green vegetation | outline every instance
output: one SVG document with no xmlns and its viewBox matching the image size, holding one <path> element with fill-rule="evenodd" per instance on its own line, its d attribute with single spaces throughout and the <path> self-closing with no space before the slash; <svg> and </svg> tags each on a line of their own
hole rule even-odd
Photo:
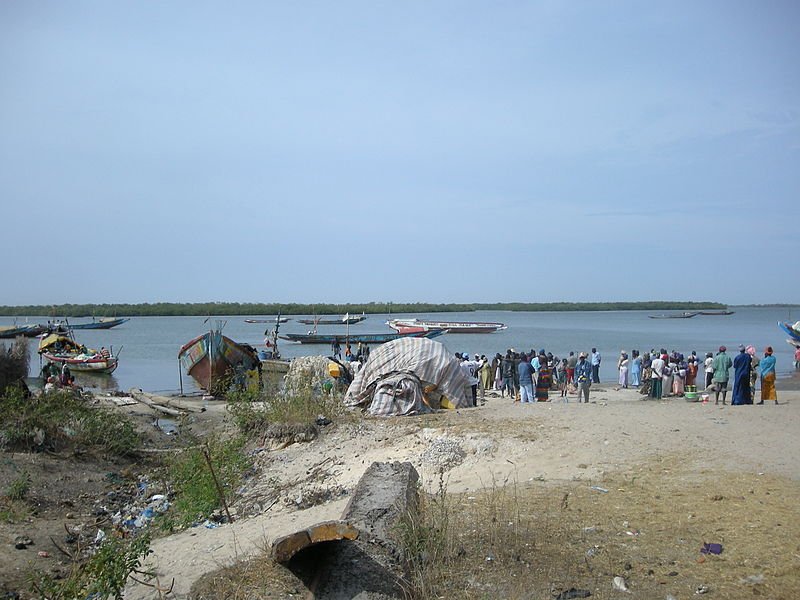
<svg viewBox="0 0 800 600">
<path fill-rule="evenodd" d="M 27 472 L 23 471 L 10 483 L 5 495 L 10 501 L 23 501 L 27 496 L 31 486 L 30 476 Z"/>
<path fill-rule="evenodd" d="M 204 446 L 187 449 L 167 461 L 166 476 L 173 486 L 175 497 L 169 512 L 160 518 L 160 523 L 163 529 L 169 530 L 186 527 L 210 517 L 212 513 L 223 505 L 214 477 L 219 483 L 226 503 L 232 500 L 245 472 L 253 465 L 244 452 L 244 437 L 238 436 L 227 440 L 212 438 Z M 209 461 L 213 465 L 214 473 L 209 466 Z"/>
<path fill-rule="evenodd" d="M 24 380 L 27 375 L 29 366 L 29 354 L 27 342 L 24 338 L 17 338 L 7 349 L 4 343 L 0 343 L 0 395 L 8 388 L 12 386 L 20 389 L 24 389 Z"/>
<path fill-rule="evenodd" d="M 26 398 L 22 390 L 9 387 L 0 399 L 0 449 L 6 450 L 27 451 L 41 450 L 60 451 L 69 449 L 101 452 L 116 456 L 127 456 L 133 454 L 140 445 L 140 439 L 131 422 L 122 415 L 105 408 L 90 405 L 86 400 L 67 390 L 44 394 L 34 399 Z"/>
<path fill-rule="evenodd" d="M 42 598 L 53 600 L 68 600 L 88 598 L 99 600 L 113 598 L 118 600 L 124 598 L 124 587 L 129 575 L 138 573 L 144 559 L 151 553 L 149 536 L 145 534 L 132 539 L 107 538 L 89 558 L 73 557 L 73 565 L 68 576 L 64 578 L 57 578 L 49 574 L 38 573 L 31 576 L 31 588 Z"/>
<path fill-rule="evenodd" d="M 324 315 L 405 313 L 468 312 L 481 310 L 520 311 L 591 311 L 646 310 L 651 311 L 724 309 L 727 305 L 716 302 L 647 301 L 643 302 L 556 302 L 548 303 L 526 302 L 498 303 L 404 303 L 382 302 L 336 304 L 266 303 L 246 303 L 224 302 L 192 303 L 94 304 L 31 305 L 21 306 L 0 306 L 0 316 L 38 316 L 56 318 L 62 317 L 163 316 L 202 316 L 273 315 Z"/>
</svg>

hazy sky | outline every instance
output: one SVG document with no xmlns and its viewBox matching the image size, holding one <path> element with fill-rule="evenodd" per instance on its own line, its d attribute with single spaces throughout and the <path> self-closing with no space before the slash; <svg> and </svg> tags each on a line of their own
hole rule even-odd
<svg viewBox="0 0 800 600">
<path fill-rule="evenodd" d="M 800 3 L 793 1 L 629 1 L 355 2 L 41 1 L 0 1 L 0 188 L 3 258 L 0 268 L 0 304 L 86 302 L 227 301 L 279 302 L 715 300 L 732 303 L 800 302 L 800 35 Z"/>
</svg>

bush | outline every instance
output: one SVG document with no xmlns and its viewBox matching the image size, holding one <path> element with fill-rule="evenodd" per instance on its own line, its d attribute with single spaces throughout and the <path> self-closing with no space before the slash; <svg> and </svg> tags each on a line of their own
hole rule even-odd
<svg viewBox="0 0 800 600">
<path fill-rule="evenodd" d="M 0 343 L 0 394 L 4 393 L 7 388 L 12 386 L 16 387 L 25 388 L 25 378 L 27 377 L 29 366 L 29 355 L 27 341 L 24 337 L 16 338 L 10 348 L 6 348 L 5 344 Z"/>
<path fill-rule="evenodd" d="M 43 394 L 36 398 L 26 398 L 22 390 L 9 387 L 0 398 L 0 449 L 29 451 L 46 449 L 56 451 L 72 448 L 78 448 L 89 451 L 95 450 L 118 456 L 132 455 L 141 443 L 131 421 L 125 416 L 105 408 L 90 405 L 72 391 L 66 390 Z"/>
</svg>

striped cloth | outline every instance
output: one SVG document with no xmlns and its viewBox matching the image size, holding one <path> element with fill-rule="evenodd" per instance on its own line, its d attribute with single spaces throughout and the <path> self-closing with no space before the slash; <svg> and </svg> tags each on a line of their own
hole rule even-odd
<svg viewBox="0 0 800 600">
<path fill-rule="evenodd" d="M 372 351 L 367 362 L 355 377 L 345 394 L 344 403 L 349 406 L 365 405 L 370 414 L 381 416 L 412 414 L 429 411 L 423 399 L 423 389 L 435 386 L 434 391 L 425 395 L 430 398 L 444 396 L 457 408 L 471 406 L 471 392 L 467 376 L 462 372 L 459 361 L 449 353 L 441 343 L 424 338 L 401 338 L 381 345 Z"/>
</svg>

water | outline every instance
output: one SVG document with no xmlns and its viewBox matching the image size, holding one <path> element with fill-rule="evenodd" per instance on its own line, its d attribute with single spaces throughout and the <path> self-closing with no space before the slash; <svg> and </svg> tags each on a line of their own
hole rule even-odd
<svg viewBox="0 0 800 600">
<path fill-rule="evenodd" d="M 520 351 L 543 348 L 559 356 L 566 356 L 569 351 L 590 351 L 593 346 L 604 356 L 600 374 L 602 381 L 613 381 L 617 378 L 616 363 L 620 350 L 664 348 L 689 354 L 694 349 L 702 358 L 708 350 L 715 352 L 720 345 L 726 345 L 733 356 L 739 344 L 754 344 L 762 356 L 764 346 L 771 345 L 776 352 L 778 376 L 786 376 L 792 372 L 793 349 L 785 342 L 786 336 L 776 325 L 777 321 L 794 321 L 800 317 L 800 311 L 783 308 L 736 308 L 733 316 L 699 316 L 689 319 L 649 319 L 647 311 L 580 312 L 524 312 L 490 311 L 404 315 L 368 315 L 366 320 L 350 327 L 351 334 L 391 332 L 384 322 L 390 317 L 415 317 L 457 321 L 497 321 L 507 324 L 509 329 L 491 334 L 447 334 L 438 338 L 450 351 L 491 356 L 510 348 Z M 173 393 L 179 391 L 180 383 L 177 353 L 182 345 L 206 331 L 219 320 L 224 324 L 223 332 L 232 339 L 263 349 L 264 333 L 271 325 L 245 323 L 244 316 L 219 319 L 199 317 L 134 317 L 129 322 L 109 330 L 76 330 L 76 340 L 92 348 L 110 347 L 120 355 L 119 367 L 112 376 L 75 374 L 80 385 L 101 390 L 127 390 L 134 387 L 157 393 Z M 281 341 L 280 349 L 283 357 L 329 354 L 329 347 L 304 345 Z M 293 316 L 291 321 L 280 326 L 280 333 L 307 333 L 309 326 L 298 323 Z M 36 347 L 37 340 L 31 340 L 31 376 L 37 375 L 40 367 Z M 185 393 L 199 391 L 191 379 L 183 373 L 183 386 Z M 345 326 L 321 326 L 319 332 L 344 333 Z M 13 324 L 14 318 L 0 317 L 0 326 Z M 47 320 L 32 316 L 28 322 L 36 323 Z"/>
</svg>

